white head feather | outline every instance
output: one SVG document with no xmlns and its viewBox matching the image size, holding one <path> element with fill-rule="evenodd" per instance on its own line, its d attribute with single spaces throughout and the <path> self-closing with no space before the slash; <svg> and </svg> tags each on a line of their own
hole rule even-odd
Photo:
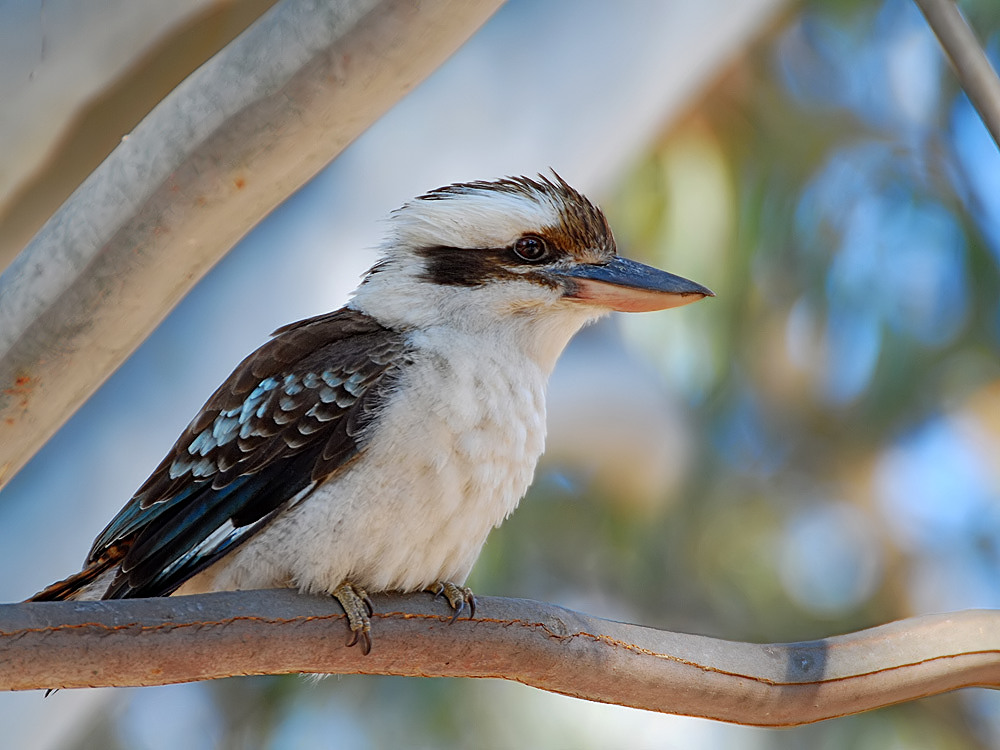
<svg viewBox="0 0 1000 750">
<path fill-rule="evenodd" d="M 556 175 L 554 180 L 541 176 L 537 179 L 518 177 L 489 182 L 463 183 L 440 188 L 410 201 L 390 216 L 390 230 L 382 248 L 383 256 L 355 293 L 351 305 L 391 327 L 420 329 L 438 325 L 480 334 L 488 329 L 500 336 L 513 336 L 549 368 L 570 338 L 581 326 L 605 313 L 600 309 L 566 302 L 561 289 L 496 263 L 497 278 L 484 277 L 467 284 L 438 280 L 430 272 L 433 257 L 449 251 L 458 266 L 464 253 L 498 252 L 512 247 L 519 238 L 530 234 L 546 237 L 563 254 L 565 263 L 594 261 L 614 254 L 614 241 L 601 211 Z"/>
</svg>

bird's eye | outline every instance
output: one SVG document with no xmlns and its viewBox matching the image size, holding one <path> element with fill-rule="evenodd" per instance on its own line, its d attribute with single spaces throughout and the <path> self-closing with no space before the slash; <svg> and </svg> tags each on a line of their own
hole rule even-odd
<svg viewBox="0 0 1000 750">
<path fill-rule="evenodd" d="M 532 262 L 536 262 L 545 258 L 548 252 L 547 246 L 544 240 L 539 237 L 532 235 L 528 235 L 518 239 L 514 245 L 514 251 L 517 256 L 526 261 Z"/>
</svg>

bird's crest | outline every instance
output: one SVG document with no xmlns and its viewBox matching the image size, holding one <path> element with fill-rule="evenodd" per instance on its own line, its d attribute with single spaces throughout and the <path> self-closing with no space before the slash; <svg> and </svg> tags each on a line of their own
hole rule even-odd
<svg viewBox="0 0 1000 750">
<path fill-rule="evenodd" d="M 409 202 L 392 214 L 391 220 L 395 231 L 393 239 L 413 249 L 442 246 L 471 249 L 493 249 L 507 246 L 527 232 L 541 235 L 554 245 L 584 262 L 598 261 L 616 253 L 614 238 L 602 211 L 553 171 L 551 177 L 539 174 L 535 179 L 524 176 L 507 177 L 494 181 L 477 181 L 453 184 L 435 189 Z"/>
</svg>

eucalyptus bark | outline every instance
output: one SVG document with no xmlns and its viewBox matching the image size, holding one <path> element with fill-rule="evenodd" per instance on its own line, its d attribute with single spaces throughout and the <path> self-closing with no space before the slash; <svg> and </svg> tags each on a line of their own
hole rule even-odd
<svg viewBox="0 0 1000 750">
<path fill-rule="evenodd" d="M 859 712 L 969 686 L 1000 687 L 1000 611 L 971 611 L 914 618 L 851 634 L 791 645 L 738 643 L 603 620 L 547 604 L 525 600 L 479 597 L 475 617 L 450 623 L 449 605 L 426 594 L 374 596 L 372 653 L 344 646 L 349 634 L 343 612 L 332 598 L 304 596 L 287 589 L 220 593 L 199 596 L 93 602 L 49 602 L 0 605 L 0 690 L 156 685 L 252 674 L 319 673 L 503 678 L 583 699 L 756 726 L 792 726 Z"/>
</svg>

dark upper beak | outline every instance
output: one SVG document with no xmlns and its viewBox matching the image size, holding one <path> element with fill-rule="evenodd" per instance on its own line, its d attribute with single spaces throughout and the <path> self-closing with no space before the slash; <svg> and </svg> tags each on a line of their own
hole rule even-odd
<svg viewBox="0 0 1000 750">
<path fill-rule="evenodd" d="M 641 312 L 659 310 L 685 305 L 708 296 L 715 296 L 711 290 L 692 281 L 619 256 L 614 256 L 607 264 L 580 263 L 564 270 L 553 270 L 552 274 L 563 279 L 566 290 L 564 296 L 581 302 L 624 312 Z"/>
</svg>

